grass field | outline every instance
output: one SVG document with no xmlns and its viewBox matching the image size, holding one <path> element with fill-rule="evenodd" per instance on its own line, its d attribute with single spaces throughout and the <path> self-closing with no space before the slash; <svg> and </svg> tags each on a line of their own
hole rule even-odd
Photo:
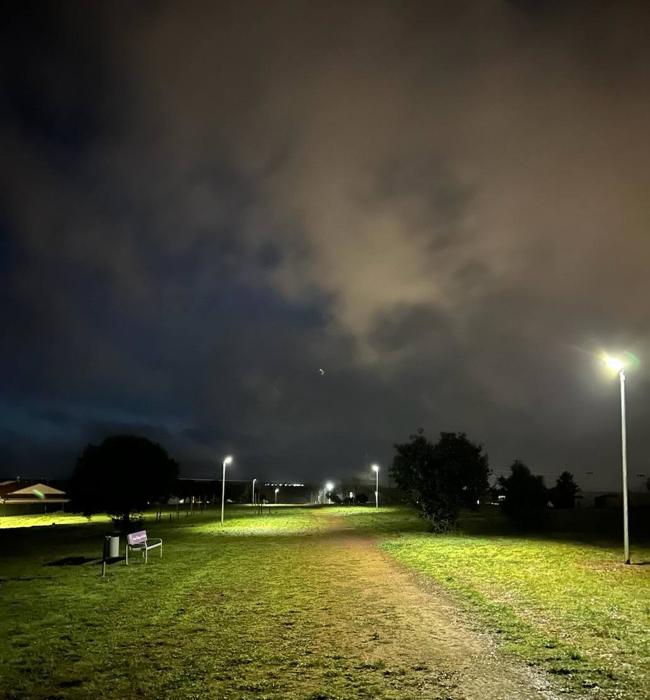
<svg viewBox="0 0 650 700">
<path fill-rule="evenodd" d="M 464 607 L 501 638 L 505 649 L 563 679 L 573 689 L 601 689 L 609 697 L 650 698 L 650 547 L 636 543 L 632 549 L 634 563 L 630 566 L 623 565 L 621 542 L 576 541 L 568 536 L 531 538 L 474 534 L 482 529 L 504 530 L 492 523 L 482 528 L 480 518 L 470 515 L 465 517 L 464 528 L 473 534 L 435 536 L 417 531 L 420 523 L 414 514 L 404 509 L 386 510 L 380 514 L 347 512 L 348 517 L 359 526 L 386 534 L 381 546 L 401 563 L 432 578 L 443 588 L 454 593 Z"/>
<path fill-rule="evenodd" d="M 377 605 L 387 584 L 365 569 L 364 550 L 342 544 L 340 529 L 347 524 L 370 536 L 385 552 L 450 592 L 480 627 L 494 634 L 508 652 L 551 673 L 565 689 L 598 698 L 642 698 L 649 685 L 650 566 L 622 566 L 618 545 L 474 535 L 433 536 L 425 532 L 422 521 L 407 509 L 280 508 L 261 518 L 248 508 L 230 508 L 224 529 L 213 511 L 145 525 L 154 534 L 164 538 L 164 560 L 154 553 L 150 565 L 114 563 L 102 580 L 98 559 L 107 522 L 61 524 L 0 531 L 0 659 L 0 697 L 9 698 L 301 698 L 380 698 L 463 697 L 432 694 L 427 659 L 400 653 L 399 644 L 407 645 L 408 621 L 389 599 Z M 650 561 L 650 548 L 633 548 L 636 561 Z"/>
<path fill-rule="evenodd" d="M 4 602 L 0 619 L 3 666 L 0 686 L 7 698 L 84 697 L 204 697 L 206 686 L 220 697 L 257 697 L 263 680 L 267 690 L 292 683 L 273 681 L 273 676 L 294 675 L 296 670 L 282 667 L 282 649 L 290 642 L 291 629 L 274 624 L 280 619 L 290 619 L 295 582 L 275 580 L 273 562 L 289 553 L 298 557 L 301 551 L 283 548 L 283 538 L 316 533 L 319 526 L 309 511 L 292 509 L 263 518 L 255 517 L 250 510 L 231 510 L 223 531 L 214 512 L 161 523 L 146 523 L 149 530 L 164 538 L 164 560 L 158 561 L 156 552 L 148 566 L 135 564 L 127 568 L 122 562 L 109 566 L 107 578 L 100 578 L 97 562 L 106 523 L 3 531 L 2 594 Z M 287 560 L 286 579 L 299 562 Z M 318 659 L 325 673 L 329 666 L 326 659 Z M 309 581 L 304 582 L 303 595 L 309 595 Z"/>
<path fill-rule="evenodd" d="M 71 513 L 53 512 L 51 513 L 22 515 L 15 515 L 0 517 L 0 529 L 15 529 L 20 528 L 43 527 L 57 525 L 79 525 L 88 524 L 89 522 L 109 524 L 111 519 L 107 516 L 94 516 L 90 521 L 85 516 Z"/>
</svg>

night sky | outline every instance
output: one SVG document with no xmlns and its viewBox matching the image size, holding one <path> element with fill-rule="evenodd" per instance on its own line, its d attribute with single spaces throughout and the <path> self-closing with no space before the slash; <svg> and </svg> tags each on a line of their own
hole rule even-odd
<svg viewBox="0 0 650 700">
<path fill-rule="evenodd" d="M 583 488 L 617 488 L 620 476 L 619 383 L 598 364 L 600 350 L 633 352 L 640 362 L 628 372 L 630 487 L 638 489 L 650 469 L 650 8 L 647 2 L 452 0 L 303 2 L 87 2 L 4 2 L 0 34 L 0 310 L 0 476 L 65 476 L 85 443 L 119 431 L 143 434 L 164 444 L 188 476 L 216 476 L 222 455 L 235 453 L 232 478 L 319 479 L 369 473 L 370 461 L 388 465 L 393 446 L 421 426 L 433 439 L 439 431 L 462 431 L 485 445 L 495 474 L 504 473 L 517 457 L 550 483 L 566 468 Z"/>
</svg>

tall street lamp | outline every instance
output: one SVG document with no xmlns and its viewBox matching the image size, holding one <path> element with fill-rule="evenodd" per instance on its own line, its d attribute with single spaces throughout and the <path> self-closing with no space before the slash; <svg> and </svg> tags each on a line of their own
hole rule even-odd
<svg viewBox="0 0 650 700">
<path fill-rule="evenodd" d="M 277 504 L 278 494 L 280 489 L 279 488 L 275 488 L 274 495 L 275 493 L 275 504 Z"/>
<path fill-rule="evenodd" d="M 379 495 L 378 486 L 378 481 L 380 466 L 374 463 L 371 467 L 372 471 L 374 471 L 376 476 L 376 484 L 375 495 L 376 507 L 377 509 L 379 504 L 378 493 Z"/>
<path fill-rule="evenodd" d="M 623 512 L 624 554 L 625 563 L 630 564 L 628 514 L 627 460 L 626 423 L 625 388 L 625 363 L 620 359 L 605 355 L 604 360 L 607 367 L 615 372 L 619 374 L 620 384 L 621 410 L 621 444 L 622 466 L 622 490 Z"/>
<path fill-rule="evenodd" d="M 225 496 L 225 486 L 226 470 L 226 466 L 232 464 L 233 460 L 233 456 L 227 455 L 223 460 L 222 467 L 223 465 L 222 476 L 222 493 L 221 516 L 221 523 L 223 526 L 224 520 Z"/>
<path fill-rule="evenodd" d="M 255 477 L 252 482 L 252 505 L 256 504 L 255 503 L 255 485 L 257 480 Z"/>
<path fill-rule="evenodd" d="M 325 495 L 327 499 L 328 503 L 332 501 L 331 500 L 329 496 L 329 494 L 333 491 L 334 485 L 332 482 L 327 482 L 325 485 Z"/>
</svg>

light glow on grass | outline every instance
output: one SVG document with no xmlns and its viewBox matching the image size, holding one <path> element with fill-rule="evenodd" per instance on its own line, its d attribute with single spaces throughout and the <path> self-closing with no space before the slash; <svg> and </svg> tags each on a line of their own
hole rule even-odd
<svg viewBox="0 0 650 700">
<path fill-rule="evenodd" d="M 26 528 L 33 527 L 88 524 L 88 518 L 80 514 L 76 514 L 61 512 L 51 512 L 53 513 L 37 514 L 14 515 L 0 516 L 0 529 Z M 91 522 L 101 522 L 106 523 L 110 522 L 110 517 L 103 515 L 97 515 L 93 517 Z"/>
<path fill-rule="evenodd" d="M 13 603 L 0 607 L 0 655 L 3 659 L 3 681 L 19 698 L 61 694 L 61 687 L 77 688 L 77 697 L 160 697 L 219 696 L 304 698 L 320 694 L 332 697 L 385 697 L 387 678 L 415 684 L 389 694 L 397 700 L 412 700 L 423 674 L 386 653 L 403 614 L 399 590 L 378 611 L 374 597 L 358 594 L 375 586 L 377 595 L 385 595 L 386 583 L 376 579 L 364 556 L 378 545 L 403 565 L 424 574 L 452 595 L 475 623 L 493 633 L 503 647 L 528 663 L 556 674 L 562 685 L 582 693 L 598 686 L 602 697 L 641 697 L 648 686 L 650 577 L 645 567 L 620 564 L 619 547 L 552 539 L 479 535 L 432 535 L 414 510 L 397 506 L 307 508 L 278 506 L 262 516 L 251 506 L 229 506 L 229 520 L 221 528 L 217 508 L 155 520 L 153 514 L 145 514 L 146 530 L 165 539 L 166 557 L 140 566 L 113 565 L 102 580 L 97 564 L 108 519 L 61 514 L 26 516 L 26 522 L 45 524 L 44 518 L 60 519 L 73 526 L 1 532 L 2 594 Z M 365 620 L 381 633 L 379 655 L 369 663 Z M 153 674 L 133 658 L 132 649 L 143 649 L 163 671 Z M 481 513 L 473 513 L 460 524 L 484 531 Z M 650 547 L 635 546 L 640 560 L 650 561 Z M 48 564 L 69 560 L 86 560 L 80 566 Z M 228 649 L 225 655 L 214 655 L 214 649 Z M 403 621 L 410 632 L 412 616 Z M 349 525 L 359 528 L 351 538 Z"/>
</svg>

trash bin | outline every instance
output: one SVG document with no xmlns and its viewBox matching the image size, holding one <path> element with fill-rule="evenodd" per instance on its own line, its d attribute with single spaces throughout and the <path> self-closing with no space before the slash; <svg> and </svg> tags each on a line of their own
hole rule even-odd
<svg viewBox="0 0 650 700">
<path fill-rule="evenodd" d="M 119 535 L 107 534 L 104 541 L 104 559 L 116 558 L 119 557 Z"/>
</svg>

